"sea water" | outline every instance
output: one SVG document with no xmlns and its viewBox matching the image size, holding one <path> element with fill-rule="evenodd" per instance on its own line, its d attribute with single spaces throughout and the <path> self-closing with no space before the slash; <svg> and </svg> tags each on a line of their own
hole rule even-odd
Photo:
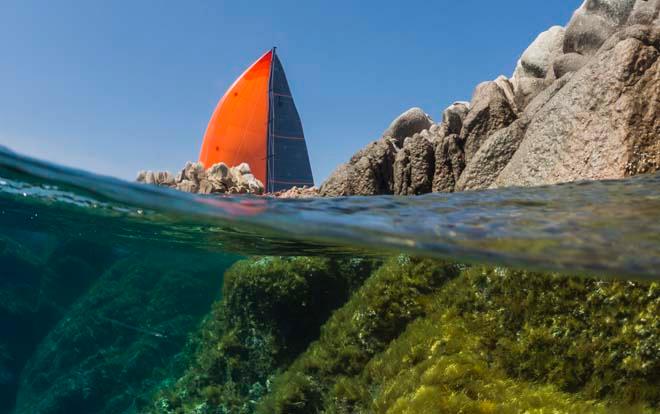
<svg viewBox="0 0 660 414">
<path fill-rule="evenodd" d="M 387 196 L 288 200 L 254 196 L 234 197 L 202 196 L 118 180 L 31 159 L 0 149 L 0 413 L 130 413 L 153 408 L 154 395 L 181 375 L 191 363 L 190 343 L 214 304 L 223 303 L 223 274 L 236 262 L 249 257 L 310 256 L 349 261 L 355 258 L 383 261 L 390 257 L 424 257 L 470 265 L 486 264 L 527 270 L 598 276 L 604 280 L 655 281 L 660 280 L 660 175 L 648 175 L 622 180 L 566 184 L 536 188 L 519 188 L 414 197 Z"/>
</svg>

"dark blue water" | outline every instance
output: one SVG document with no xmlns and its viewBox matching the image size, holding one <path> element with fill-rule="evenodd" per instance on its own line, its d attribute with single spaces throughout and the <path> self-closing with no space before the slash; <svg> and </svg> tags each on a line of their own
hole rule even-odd
<svg viewBox="0 0 660 414">
<path fill-rule="evenodd" d="M 517 268 L 587 274 L 619 279 L 660 280 L 660 174 L 615 181 L 576 183 L 549 187 L 407 197 L 363 197 L 328 199 L 284 200 L 262 197 L 220 197 L 198 196 L 119 180 L 53 165 L 0 150 L 0 413 L 136 413 L 163 381 L 175 377 L 187 363 L 186 343 L 214 302 L 222 300 L 223 272 L 237 260 L 249 256 L 385 257 L 400 253 L 444 259 L 464 263 L 486 263 Z"/>
</svg>

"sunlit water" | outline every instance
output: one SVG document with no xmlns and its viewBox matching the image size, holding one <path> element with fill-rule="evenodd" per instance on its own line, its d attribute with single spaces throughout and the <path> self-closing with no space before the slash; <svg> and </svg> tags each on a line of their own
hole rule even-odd
<svg viewBox="0 0 660 414">
<path fill-rule="evenodd" d="M 660 280 L 660 174 L 617 181 L 589 182 L 528 189 L 516 189 L 409 197 L 362 197 L 327 199 L 283 200 L 264 197 L 224 197 L 198 196 L 119 180 L 52 165 L 0 150 L 0 413 L 86 413 L 101 409 L 92 402 L 102 400 L 105 412 L 132 412 L 158 383 L 181 369 L 186 338 L 193 332 L 214 301 L 221 300 L 222 272 L 241 257 L 256 255 L 384 256 L 401 253 L 446 259 L 463 263 L 485 263 L 530 269 L 593 274 L 618 278 Z"/>
</svg>

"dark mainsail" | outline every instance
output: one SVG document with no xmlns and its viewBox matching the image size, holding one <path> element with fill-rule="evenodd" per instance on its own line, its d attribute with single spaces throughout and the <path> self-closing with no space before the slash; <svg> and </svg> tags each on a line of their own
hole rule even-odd
<svg viewBox="0 0 660 414">
<path fill-rule="evenodd" d="M 307 148 L 302 125 L 297 109 L 292 96 L 284 70 L 274 48 L 271 70 L 268 139 L 268 150 L 267 177 L 266 191 L 271 192 L 285 190 L 295 186 L 313 186 L 314 183 Z"/>
</svg>

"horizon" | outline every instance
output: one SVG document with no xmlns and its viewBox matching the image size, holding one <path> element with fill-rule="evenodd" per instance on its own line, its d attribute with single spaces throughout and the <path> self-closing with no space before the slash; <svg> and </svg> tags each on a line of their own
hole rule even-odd
<svg viewBox="0 0 660 414">
<path fill-rule="evenodd" d="M 98 173 L 133 180 L 140 169 L 179 171 L 186 161 L 196 161 L 209 118 L 228 86 L 265 51 L 276 45 L 302 119 L 316 185 L 320 185 L 337 166 L 381 134 L 393 119 L 410 107 L 420 107 L 439 123 L 442 110 L 454 101 L 469 100 L 475 87 L 481 82 L 512 74 L 519 56 L 538 34 L 554 25 L 565 25 L 581 1 L 569 4 L 536 4 L 515 0 L 505 10 L 500 4 L 442 4 L 420 1 L 402 7 L 399 3 L 370 1 L 357 7 L 347 2 L 300 6 L 291 1 L 251 4 L 208 3 L 182 6 L 170 4 L 116 2 L 110 5 L 70 4 L 38 6 L 36 1 L 4 4 L 0 41 L 6 57 L 0 65 L 0 86 L 4 92 L 0 105 L 0 143 L 19 153 Z M 411 20 L 395 25 L 411 13 Z"/>
</svg>

